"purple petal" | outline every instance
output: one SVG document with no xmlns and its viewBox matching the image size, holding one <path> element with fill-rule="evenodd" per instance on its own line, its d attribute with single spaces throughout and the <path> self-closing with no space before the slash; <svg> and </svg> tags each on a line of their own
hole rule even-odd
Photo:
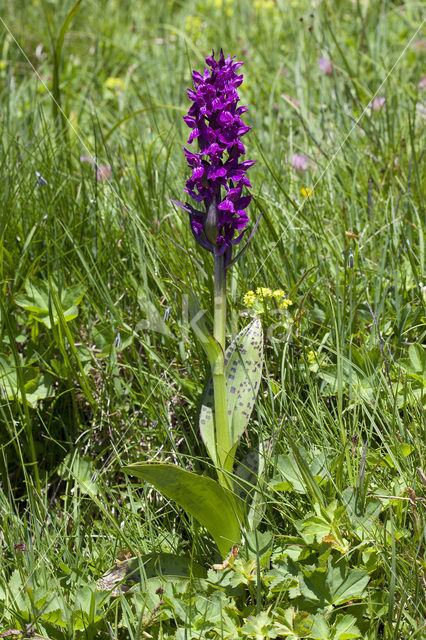
<svg viewBox="0 0 426 640">
<path fill-rule="evenodd" d="M 192 128 L 196 127 L 196 120 L 194 117 L 190 116 L 184 116 L 183 119 L 188 126 Z"/>
<path fill-rule="evenodd" d="M 194 128 L 196 129 L 193 129 L 189 137 L 188 142 L 189 143 L 190 143 L 196 138 L 200 135 L 198 128 Z"/>
<path fill-rule="evenodd" d="M 233 200 L 234 201 L 240 197 L 241 191 L 242 190 L 241 187 L 234 187 L 229 190 L 226 195 L 227 199 Z"/>
<path fill-rule="evenodd" d="M 250 203 L 252 199 L 252 195 L 248 195 L 238 199 L 235 203 L 235 206 L 239 208 L 237 209 L 246 209 L 247 207 Z"/>
<path fill-rule="evenodd" d="M 218 209 L 222 211 L 228 211 L 226 210 L 233 211 L 234 211 L 234 205 L 232 201 L 227 199 L 225 199 L 218 205 Z"/>
</svg>

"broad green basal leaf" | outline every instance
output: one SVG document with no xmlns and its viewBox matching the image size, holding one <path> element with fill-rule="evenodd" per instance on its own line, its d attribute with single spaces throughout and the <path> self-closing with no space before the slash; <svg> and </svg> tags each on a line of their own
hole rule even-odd
<svg viewBox="0 0 426 640">
<path fill-rule="evenodd" d="M 59 322 L 59 314 L 51 298 L 51 293 L 53 293 L 59 302 L 63 317 L 67 323 L 77 317 L 78 313 L 77 307 L 81 302 L 87 288 L 77 285 L 66 287 L 65 285 L 61 286 L 52 280 L 49 283 L 44 281 L 35 280 L 26 282 L 26 294 L 16 296 L 16 303 L 30 313 L 30 317 L 42 323 L 49 328 L 51 328 L 51 317 L 55 325 Z"/>
<path fill-rule="evenodd" d="M 243 510 L 239 498 L 210 478 L 198 475 L 171 464 L 165 464 L 136 463 L 123 468 L 124 472 L 139 477 L 152 484 L 164 495 L 175 502 L 196 519 L 209 531 L 216 543 L 221 553 L 225 557 L 232 545 L 240 542 L 241 532 L 241 525 Z"/>
<path fill-rule="evenodd" d="M 53 387 L 51 386 L 49 376 L 45 374 L 41 374 L 38 367 L 25 364 L 24 359 L 19 365 L 21 372 L 21 379 L 18 375 L 17 367 L 13 359 L 6 356 L 0 353 L 0 395 L 2 395 L 10 400 L 16 400 L 20 402 L 26 401 L 29 406 L 35 407 L 39 399 L 44 399 L 53 393 Z"/>
<path fill-rule="evenodd" d="M 363 638 L 356 624 L 356 620 L 354 616 L 347 614 L 343 615 L 339 613 L 330 629 L 330 627 L 324 615 L 319 614 L 314 617 L 314 623 L 309 636 L 313 640 L 353 640 Z"/>
<path fill-rule="evenodd" d="M 307 492 L 306 483 L 295 458 L 289 455 L 279 455 L 276 465 L 278 473 L 273 480 L 273 486 L 276 491 L 294 491 L 302 494 Z M 326 461 L 323 453 L 318 452 L 312 463 L 308 466 L 315 480 L 320 486 L 326 482 Z M 306 457 L 304 452 L 301 454 Z"/>
<path fill-rule="evenodd" d="M 255 318 L 250 324 L 241 331 L 225 352 L 225 371 L 230 434 L 231 450 L 235 447 L 246 427 L 253 409 L 260 384 L 263 361 L 263 332 L 260 318 Z M 205 390 L 200 415 L 200 431 L 208 452 L 214 463 L 218 464 L 215 448 L 214 427 L 214 405 L 213 384 L 211 379 Z"/>
<path fill-rule="evenodd" d="M 334 562 L 329 558 L 327 571 L 319 570 L 313 572 L 308 575 L 300 575 L 300 590 L 303 597 L 317 606 L 323 607 L 332 605 L 336 606 L 350 601 L 350 600 L 362 598 L 365 594 L 365 589 L 369 581 L 369 577 L 367 573 L 361 569 L 350 569 L 343 558 L 336 562 Z"/>
<path fill-rule="evenodd" d="M 94 480 L 96 473 L 92 461 L 88 458 L 84 458 L 75 453 L 73 454 L 68 454 L 58 468 L 57 473 L 61 476 L 63 480 L 69 481 L 72 480 L 78 485 L 79 489 L 82 494 L 87 494 L 91 496 L 96 496 L 99 490 L 99 486 Z"/>
<path fill-rule="evenodd" d="M 423 346 L 419 344 L 411 344 L 408 351 L 409 360 L 403 360 L 399 363 L 409 376 L 413 378 L 424 386 L 426 385 L 426 352 Z"/>
</svg>

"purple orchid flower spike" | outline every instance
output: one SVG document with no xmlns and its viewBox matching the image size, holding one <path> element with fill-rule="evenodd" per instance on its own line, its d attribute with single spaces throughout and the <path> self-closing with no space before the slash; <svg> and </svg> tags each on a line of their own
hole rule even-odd
<svg viewBox="0 0 426 640">
<path fill-rule="evenodd" d="M 194 88 L 188 90 L 188 96 L 192 100 L 192 104 L 184 120 L 191 130 L 188 145 L 197 139 L 199 152 L 194 152 L 184 147 L 185 156 L 192 173 L 186 184 L 185 192 L 205 209 L 196 209 L 187 203 L 173 202 L 188 212 L 192 232 L 197 242 L 205 249 L 217 255 L 225 255 L 225 263 L 229 264 L 231 260 L 232 247 L 240 242 L 245 232 L 249 220 L 246 210 L 252 198 L 252 194 L 243 194 L 243 190 L 252 187 L 245 173 L 255 162 L 241 159 L 245 154 L 245 149 L 241 139 L 250 129 L 240 118 L 247 111 L 246 107 L 238 104 L 240 100 L 237 91 L 243 80 L 243 75 L 238 75 L 237 70 L 244 64 L 224 55 L 222 49 L 217 61 L 213 55 L 206 58 L 207 66 L 202 74 L 194 70 L 192 75 Z"/>
<path fill-rule="evenodd" d="M 256 318 L 238 334 L 227 348 L 227 271 L 244 250 L 257 228 L 257 222 L 246 244 L 232 260 L 232 248 L 241 242 L 248 223 L 247 209 L 253 196 L 246 191 L 252 187 L 245 173 L 254 162 L 242 159 L 246 152 L 241 138 L 249 129 L 240 118 L 247 108 L 240 105 L 237 90 L 244 77 L 236 73 L 242 63 L 225 57 L 222 50 L 217 61 L 213 55 L 206 59 L 207 66 L 203 73 L 193 72 L 193 89 L 187 90 L 192 104 L 184 120 L 191 130 L 187 146 L 197 140 L 199 151 L 184 149 L 191 175 L 186 182 L 185 190 L 198 205 L 171 201 L 187 211 L 193 236 L 202 247 L 213 254 L 213 289 L 208 296 L 213 314 L 213 327 L 209 328 L 202 308 L 192 287 L 183 282 L 183 287 L 191 291 L 188 309 L 191 315 L 191 325 L 209 362 L 211 373 L 206 385 L 201 405 L 199 424 L 201 437 L 217 473 L 218 482 L 168 463 L 147 464 L 141 463 L 124 467 L 125 472 L 138 475 L 155 486 L 169 499 L 173 500 L 209 530 L 223 555 L 227 553 L 231 543 L 236 550 L 246 526 L 256 527 L 249 502 L 241 495 L 233 472 L 236 449 L 255 405 L 262 374 L 263 352 L 263 333 L 260 319 Z M 207 499 L 212 505 L 211 513 L 207 514 L 204 504 Z"/>
</svg>

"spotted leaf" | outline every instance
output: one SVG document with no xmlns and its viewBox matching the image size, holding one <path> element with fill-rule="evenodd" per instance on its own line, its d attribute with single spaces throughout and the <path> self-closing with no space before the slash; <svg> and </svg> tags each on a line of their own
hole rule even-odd
<svg viewBox="0 0 426 640">
<path fill-rule="evenodd" d="M 225 370 L 230 437 L 231 449 L 228 454 L 234 451 L 239 440 L 247 425 L 255 403 L 260 384 L 263 361 L 263 333 L 260 318 L 255 318 L 249 325 L 242 330 L 228 348 L 225 354 Z M 205 388 L 199 420 L 201 435 L 210 456 L 214 463 L 218 465 L 218 459 L 215 447 L 214 419 L 214 402 L 213 383 L 211 379 Z"/>
<path fill-rule="evenodd" d="M 195 562 L 190 558 L 161 552 L 156 553 L 146 554 L 139 557 L 133 557 L 127 558 L 123 561 L 116 560 L 116 564 L 105 573 L 96 583 L 97 590 L 106 591 L 110 591 L 111 596 L 116 596 L 121 592 L 125 592 L 129 590 L 131 585 L 124 583 L 140 583 L 142 575 L 146 579 L 154 578 L 161 575 L 186 578 L 190 576 L 200 577 L 206 577 L 206 570 L 202 566 Z"/>
</svg>

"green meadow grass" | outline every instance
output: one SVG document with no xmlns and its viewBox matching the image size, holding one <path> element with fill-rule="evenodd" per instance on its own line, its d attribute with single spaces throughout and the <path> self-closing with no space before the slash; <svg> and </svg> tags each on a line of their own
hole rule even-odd
<svg viewBox="0 0 426 640">
<path fill-rule="evenodd" d="M 24 637 L 75 638 L 316 638 L 419 639 L 424 637 L 425 535 L 425 342 L 424 197 L 425 90 L 418 83 L 426 73 L 422 3 L 381 1 L 165 0 L 83 0 L 75 5 L 68 0 L 17 0 L 3 5 L 0 17 L 0 287 L 0 547 L 0 632 L 22 630 Z M 184 121 L 192 68 L 202 69 L 205 56 L 221 48 L 244 62 L 241 92 L 251 130 L 245 139 L 254 196 L 250 209 L 251 225 L 262 212 L 259 229 L 228 279 L 228 337 L 238 334 L 252 312 L 242 298 L 259 287 L 284 290 L 293 303 L 283 314 L 266 302 L 261 310 L 266 339 L 263 383 L 242 450 L 264 445 L 266 473 L 261 496 L 265 512 L 253 552 L 249 540 L 234 570 L 208 574 L 208 579 L 164 581 L 145 575 L 129 594 L 115 597 L 95 589 L 96 582 L 127 549 L 135 556 L 156 552 L 178 553 L 206 567 L 221 561 L 208 534 L 172 503 L 120 470 L 125 463 L 162 459 L 201 472 L 206 454 L 198 432 L 197 413 L 208 366 L 189 324 L 186 285 L 211 312 L 212 262 L 194 242 L 185 216 L 168 199 L 181 199 L 187 169 L 182 148 L 189 134 Z M 314 583 L 332 576 L 330 543 L 352 576 L 369 575 L 365 591 L 334 605 Z M 303 573 L 298 583 L 285 561 L 286 545 L 299 548 L 302 537 L 307 546 L 303 556 L 291 557 Z M 304 459 L 318 480 L 294 477 L 293 456 Z M 291 166 L 293 154 L 307 154 L 309 168 L 300 175 Z M 79 157 L 95 157 L 111 176 L 97 181 L 96 167 Z M 334 72 L 327 76 L 318 65 L 319 58 L 330 58 Z M 387 99 L 378 111 L 368 107 L 375 97 Z M 304 626 L 307 615 L 315 616 L 315 627 Z"/>
</svg>

